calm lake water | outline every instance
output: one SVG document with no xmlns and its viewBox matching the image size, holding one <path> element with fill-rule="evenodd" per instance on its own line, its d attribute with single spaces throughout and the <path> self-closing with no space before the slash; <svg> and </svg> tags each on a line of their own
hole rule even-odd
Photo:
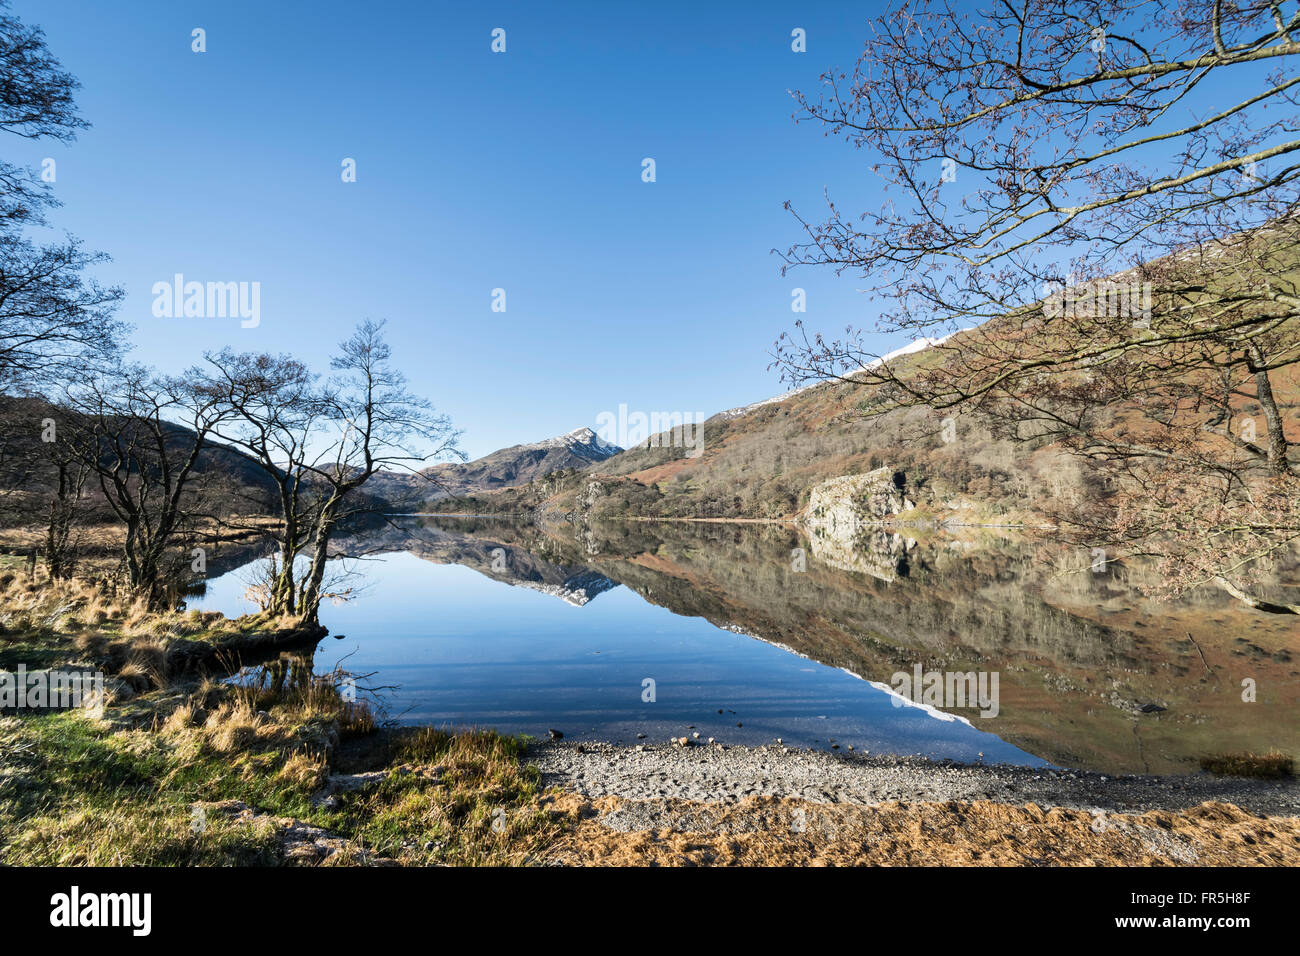
<svg viewBox="0 0 1300 956">
<path fill-rule="evenodd" d="M 1248 716 L 1226 706 L 1236 698 L 1191 669 L 1182 634 L 1163 640 L 1143 618 L 1142 604 L 1115 576 L 1103 583 L 1088 575 L 1063 597 L 1031 579 L 1042 558 L 943 541 L 922 545 L 892 536 L 849 557 L 783 529 L 648 527 L 559 536 L 497 523 L 405 519 L 403 526 L 360 538 L 373 557 L 351 562 L 353 596 L 322 607 L 321 620 L 332 634 L 317 645 L 312 663 L 319 673 L 338 665 L 390 688 L 382 699 L 390 718 L 402 723 L 477 726 L 541 736 L 554 727 L 570 738 L 656 743 L 696 732 L 728 744 L 769 743 L 780 737 L 787 745 L 992 762 L 1073 765 L 1115 770 L 1193 770 L 1197 752 L 1273 740 L 1295 745 L 1294 719 L 1278 715 L 1286 700 L 1263 702 Z M 996 672 L 1001 676 L 999 713 L 984 719 L 973 706 L 918 707 L 888 690 L 893 673 L 927 670 Z M 245 595 L 255 564 L 217 576 L 191 605 L 236 616 L 256 609 Z M 1166 709 L 1151 715 L 1139 710 L 1149 700 Z M 1215 602 L 1214 615 L 1236 613 Z M 1185 674 L 1172 674 L 1170 654 Z"/>
<path fill-rule="evenodd" d="M 385 697 L 391 716 L 403 723 L 474 725 L 543 737 L 553 727 L 574 738 L 633 742 L 641 732 L 654 742 L 694 733 L 729 743 L 765 743 L 779 737 L 789 745 L 830 747 L 833 742 L 876 753 L 919 754 L 940 758 L 1039 765 L 1044 762 L 954 716 L 896 704 L 898 697 L 842 670 L 804 658 L 790 651 L 650 604 L 627 588 L 614 587 L 580 607 L 554 595 L 494 580 L 466 566 L 434 564 L 404 552 L 366 560 L 360 567 L 368 586 L 353 602 L 323 607 L 320 620 L 334 635 L 320 643 L 313 660 L 320 671 L 340 664 L 355 673 L 376 672 L 372 683 L 398 686 Z M 251 568 L 218 577 L 194 606 L 235 615 L 256 610 L 244 596 Z"/>
</svg>

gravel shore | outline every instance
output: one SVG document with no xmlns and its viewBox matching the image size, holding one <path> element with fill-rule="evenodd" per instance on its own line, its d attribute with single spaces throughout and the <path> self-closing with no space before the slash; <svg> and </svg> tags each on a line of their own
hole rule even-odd
<svg viewBox="0 0 1300 956">
<path fill-rule="evenodd" d="M 1208 801 L 1230 803 L 1259 815 L 1300 817 L 1300 781 L 1220 778 L 1201 773 L 1184 776 L 1118 776 L 1080 771 L 933 762 L 924 759 L 870 756 L 790 749 L 779 746 L 741 747 L 656 745 L 634 746 L 559 741 L 533 744 L 527 759 L 542 771 L 544 783 L 594 799 L 607 796 L 646 801 L 681 800 L 711 803 L 734 803 L 750 797 L 788 798 L 820 803 L 868 806 L 890 801 L 913 802 L 981 801 L 1126 813 L 1190 808 Z"/>
</svg>

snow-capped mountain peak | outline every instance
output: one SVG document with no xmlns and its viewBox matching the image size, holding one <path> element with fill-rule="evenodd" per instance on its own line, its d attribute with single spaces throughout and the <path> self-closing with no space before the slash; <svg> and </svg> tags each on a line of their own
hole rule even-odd
<svg viewBox="0 0 1300 956">
<path fill-rule="evenodd" d="M 619 446 L 601 439 L 598 434 L 589 427 L 583 426 L 563 435 L 527 445 L 521 447 L 534 447 L 549 448 L 566 447 L 577 451 L 595 451 L 596 457 L 605 458 L 624 450 Z"/>
</svg>

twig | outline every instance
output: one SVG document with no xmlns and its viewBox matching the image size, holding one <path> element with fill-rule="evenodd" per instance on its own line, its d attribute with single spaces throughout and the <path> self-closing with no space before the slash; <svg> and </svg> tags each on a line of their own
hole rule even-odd
<svg viewBox="0 0 1300 956">
<path fill-rule="evenodd" d="M 1206 659 L 1203 651 L 1190 632 L 1186 632 L 1188 638 L 1197 650 L 1206 669 L 1209 673 L 1213 674 L 1213 670 L 1208 663 Z"/>
</svg>

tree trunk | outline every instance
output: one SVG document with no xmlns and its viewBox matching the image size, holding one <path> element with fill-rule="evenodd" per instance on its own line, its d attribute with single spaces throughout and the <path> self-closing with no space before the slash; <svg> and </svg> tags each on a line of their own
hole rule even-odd
<svg viewBox="0 0 1300 956">
<path fill-rule="evenodd" d="M 58 484 L 56 492 L 50 503 L 46 536 L 46 565 L 51 580 L 62 580 L 70 576 L 73 569 L 70 547 L 72 531 L 76 518 L 76 509 L 84 484 L 84 472 L 73 474 L 69 463 L 61 461 L 58 465 Z"/>
<path fill-rule="evenodd" d="M 1300 605 L 1278 604 L 1268 602 L 1250 595 L 1238 588 L 1225 578 L 1216 576 L 1215 582 L 1222 588 L 1234 597 L 1248 606 L 1268 613 L 1285 614 L 1300 614 Z"/>
<path fill-rule="evenodd" d="M 280 567 L 271 584 L 271 591 L 267 610 L 273 614 L 291 616 L 296 613 L 298 602 L 298 590 L 295 578 L 294 562 L 302 547 L 302 531 L 297 508 L 297 495 L 296 486 L 291 487 L 285 477 L 279 484 L 283 528 L 280 551 Z"/>
<path fill-rule="evenodd" d="M 1283 419 L 1274 396 L 1265 356 L 1257 343 L 1251 342 L 1247 347 L 1249 368 L 1254 373 L 1257 390 L 1257 396 L 1265 418 L 1268 437 L 1268 458 L 1269 468 L 1273 475 L 1281 478 L 1290 472 L 1288 453 L 1289 444 L 1285 436 Z"/>
<path fill-rule="evenodd" d="M 335 512 L 339 498 L 336 496 L 323 506 L 313 537 L 313 554 L 308 576 L 304 584 L 299 610 L 302 622 L 311 625 L 317 624 L 319 607 L 322 596 L 321 592 L 328 556 L 329 545 L 334 528 Z"/>
<path fill-rule="evenodd" d="M 294 571 L 295 559 L 300 549 L 299 539 L 296 530 L 286 528 L 280 549 L 279 564 L 272 578 L 268 600 L 267 611 L 276 615 L 294 615 L 297 609 L 298 592 Z"/>
</svg>

